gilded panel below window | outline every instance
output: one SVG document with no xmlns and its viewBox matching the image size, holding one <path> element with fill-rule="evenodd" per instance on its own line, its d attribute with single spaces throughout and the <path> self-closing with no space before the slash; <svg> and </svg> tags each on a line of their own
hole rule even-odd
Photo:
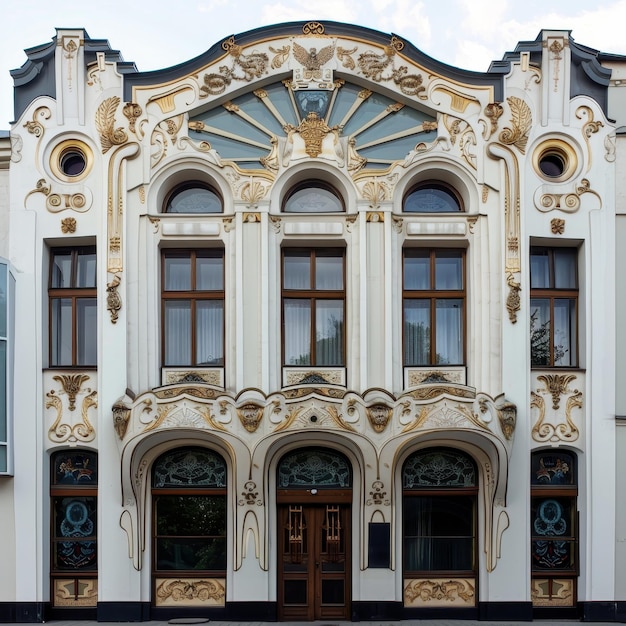
<svg viewBox="0 0 626 626">
<path fill-rule="evenodd" d="M 225 580 L 211 578 L 201 579 L 177 578 L 172 579 L 156 578 L 156 588 L 155 605 L 161 607 L 184 607 L 221 607 L 225 606 Z"/>
<path fill-rule="evenodd" d="M 94 578 L 65 578 L 63 579 L 55 579 L 53 585 L 53 603 L 55 607 L 96 607 L 98 599 L 98 581 Z"/>
<path fill-rule="evenodd" d="M 404 607 L 413 608 L 458 607 L 472 607 L 476 605 L 476 581 L 472 578 L 430 578 L 426 579 L 404 579 Z"/>
<path fill-rule="evenodd" d="M 533 606 L 538 607 L 571 607 L 575 606 L 575 579 L 533 579 L 531 589 L 531 598 Z"/>
</svg>

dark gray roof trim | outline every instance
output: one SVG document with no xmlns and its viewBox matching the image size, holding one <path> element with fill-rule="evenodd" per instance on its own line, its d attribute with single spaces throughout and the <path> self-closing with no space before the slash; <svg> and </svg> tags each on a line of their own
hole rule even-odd
<svg viewBox="0 0 626 626">
<path fill-rule="evenodd" d="M 128 101 L 132 98 L 132 87 L 137 86 L 147 86 L 172 81 L 199 70 L 223 55 L 222 42 L 228 39 L 230 35 L 221 39 L 204 53 L 190 60 L 169 68 L 124 76 L 124 99 Z M 464 70 L 442 63 L 426 55 L 404 38 L 396 35 L 405 44 L 402 54 L 429 70 L 460 82 L 472 85 L 489 86 L 494 87 L 494 98 L 501 101 L 503 95 L 502 78 L 498 76 Z M 303 21 L 278 24 L 251 30 L 234 36 L 236 44 L 245 46 L 261 40 L 279 37 L 302 35 L 304 26 L 311 21 Z M 363 27 L 331 21 L 319 21 L 324 27 L 324 35 L 351 37 L 368 40 L 381 45 L 388 45 L 393 35 Z"/>
<path fill-rule="evenodd" d="M 26 49 L 27 61 L 19 68 L 10 71 L 14 84 L 14 115 L 16 120 L 35 98 L 42 96 L 56 97 L 56 91 L 54 61 L 55 50 L 57 45 L 57 35 L 51 41 L 51 42 Z M 107 62 L 116 62 L 119 73 L 137 72 L 134 63 L 124 61 L 119 51 L 112 49 L 108 41 L 104 39 L 91 39 L 84 30 L 85 37 L 84 44 L 84 56 L 86 67 L 96 61 L 98 52 L 103 52 Z M 78 28 L 73 30 L 83 30 Z"/>
</svg>

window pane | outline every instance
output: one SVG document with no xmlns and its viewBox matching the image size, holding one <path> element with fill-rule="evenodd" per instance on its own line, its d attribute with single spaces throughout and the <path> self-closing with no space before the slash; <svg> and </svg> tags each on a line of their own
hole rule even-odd
<svg viewBox="0 0 626 626">
<path fill-rule="evenodd" d="M 191 306 L 189 301 L 167 301 L 165 304 L 165 351 L 164 360 L 166 366 L 191 365 Z"/>
<path fill-rule="evenodd" d="M 316 283 L 315 288 L 319 290 L 339 290 L 343 289 L 343 257 L 336 257 L 316 256 Z"/>
<path fill-rule="evenodd" d="M 294 299 L 284 299 L 284 327 L 285 361 L 286 365 L 311 365 L 311 348 L 310 344 L 311 330 L 311 301 L 307 299 L 296 300 Z"/>
<path fill-rule="evenodd" d="M 191 290 L 191 259 L 188 257 L 184 258 L 176 257 L 165 257 L 165 290 L 178 291 Z"/>
<path fill-rule="evenodd" d="M 155 542 L 156 546 L 156 566 L 158 570 L 226 570 L 226 537 L 209 538 L 204 537 L 200 539 L 166 538 L 157 538 Z"/>
<path fill-rule="evenodd" d="M 284 254 L 284 289 L 311 289 L 310 279 L 311 277 L 310 270 L 310 255 L 303 256 L 299 255 Z"/>
<path fill-rule="evenodd" d="M 554 257 L 555 288 L 569 288 L 573 289 L 577 288 L 577 251 L 572 249 L 555 249 L 553 253 Z"/>
<path fill-rule="evenodd" d="M 316 364 L 321 366 L 330 365 L 343 365 L 343 302 L 336 300 L 318 300 L 316 303 Z"/>
<path fill-rule="evenodd" d="M 71 288 L 71 252 L 65 253 L 53 253 L 52 263 L 51 286 L 53 288 Z"/>
<path fill-rule="evenodd" d="M 220 300 L 196 301 L 196 364 L 201 365 L 222 365 L 224 361 L 223 335 L 224 323 L 224 302 Z"/>
<path fill-rule="evenodd" d="M 549 258 L 548 251 L 544 249 L 534 249 L 531 251 L 530 262 L 531 284 L 531 288 L 550 288 L 550 283 Z"/>
<path fill-rule="evenodd" d="M 196 260 L 196 290 L 223 290 L 223 258 L 219 257 L 204 257 L 198 256 Z"/>
<path fill-rule="evenodd" d="M 91 252 L 88 253 L 78 252 L 78 263 L 76 281 L 76 287 L 81 288 L 96 288 L 96 254 Z"/>
<path fill-rule="evenodd" d="M 426 213 L 445 212 L 457 212 L 461 210 L 457 200 L 451 192 L 442 187 L 434 186 L 426 186 L 414 191 L 407 196 L 404 202 L 404 212 L 422 212 Z"/>
<path fill-rule="evenodd" d="M 405 300 L 404 305 L 404 340 L 405 350 L 404 359 L 405 365 L 427 365 L 430 361 L 430 300 Z"/>
<path fill-rule="evenodd" d="M 531 316 L 530 321 L 531 362 L 533 366 L 550 366 L 550 301 L 547 299 L 542 299 L 532 298 L 530 305 Z"/>
<path fill-rule="evenodd" d="M 7 370 L 7 365 L 6 361 L 7 357 L 7 340 L 0 340 L 0 442 L 7 442 L 7 386 L 6 382 Z"/>
<path fill-rule="evenodd" d="M 97 531 L 96 498 L 83 496 L 79 497 L 53 497 L 53 569 L 58 570 L 92 570 L 96 568 L 97 562 L 96 535 Z"/>
<path fill-rule="evenodd" d="M 97 364 L 97 302 L 95 298 L 81 298 L 76 300 L 77 332 L 77 365 L 89 366 Z"/>
<path fill-rule="evenodd" d="M 166 212 L 171 213 L 190 213 L 194 214 L 205 213 L 220 213 L 222 209 L 221 201 L 218 195 L 212 191 L 208 189 L 200 187 L 190 187 L 175 193 L 172 197 L 166 208 Z"/>
<path fill-rule="evenodd" d="M 0 263 L 0 337 L 7 337 L 7 317 L 8 295 L 7 272 L 7 265 Z"/>
<path fill-rule="evenodd" d="M 404 262 L 404 288 L 407 290 L 426 290 L 430 288 L 430 261 L 428 252 L 415 252 L 411 251 L 411 254 L 406 256 Z"/>
<path fill-rule="evenodd" d="M 285 204 L 284 212 L 309 213 L 343 212 L 343 207 L 341 201 L 333 192 L 327 189 L 319 187 L 307 187 L 298 190 L 290 196 Z"/>
<path fill-rule="evenodd" d="M 155 497 L 157 535 L 177 536 L 221 536 L 226 534 L 226 523 L 225 500 L 224 496 L 169 495 L 160 495 Z"/>
<path fill-rule="evenodd" d="M 71 299 L 62 299 L 56 298 L 51 301 L 52 314 L 51 343 L 52 350 L 51 359 L 51 366 L 72 366 L 72 303 Z"/>
<path fill-rule="evenodd" d="M 576 302 L 572 299 L 554 299 L 554 366 L 572 366 L 576 364 Z"/>
<path fill-rule="evenodd" d="M 462 266 L 462 258 L 460 252 L 437 252 L 435 263 L 435 289 L 442 290 L 463 289 Z"/>
<path fill-rule="evenodd" d="M 441 299 L 436 301 L 436 364 L 461 364 L 463 361 L 463 301 L 459 299 Z"/>
</svg>

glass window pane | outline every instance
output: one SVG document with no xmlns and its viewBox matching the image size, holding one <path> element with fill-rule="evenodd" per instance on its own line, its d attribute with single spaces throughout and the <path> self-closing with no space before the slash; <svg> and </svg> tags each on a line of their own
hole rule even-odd
<svg viewBox="0 0 626 626">
<path fill-rule="evenodd" d="M 56 298 L 51 301 L 52 316 L 51 341 L 52 354 L 51 355 L 51 366 L 68 366 L 72 365 L 72 303 L 71 299 L 64 299 Z"/>
<path fill-rule="evenodd" d="M 173 257 L 165 257 L 165 290 L 170 291 L 183 291 L 191 289 L 191 259 L 188 257 Z"/>
<path fill-rule="evenodd" d="M 196 301 L 196 365 L 222 365 L 224 361 L 224 348 L 223 344 L 224 330 L 224 304 L 222 300 Z"/>
<path fill-rule="evenodd" d="M 344 321 L 343 312 L 343 301 L 335 300 L 318 300 L 316 303 L 316 365 L 324 366 L 343 365 L 343 325 Z"/>
<path fill-rule="evenodd" d="M 8 448 L 6 444 L 0 444 L 0 472 L 8 472 Z"/>
<path fill-rule="evenodd" d="M 573 289 L 577 288 L 577 251 L 573 249 L 555 249 L 553 253 L 554 255 L 554 264 L 555 282 L 554 287 L 558 289 L 563 289 L 568 288 Z"/>
<path fill-rule="evenodd" d="M 156 518 L 157 535 L 184 536 L 222 536 L 226 534 L 226 513 L 224 496 L 168 495 L 155 496 Z"/>
<path fill-rule="evenodd" d="M 576 365 L 576 302 L 572 299 L 554 299 L 554 366 L 572 366 Z"/>
<path fill-rule="evenodd" d="M 76 287 L 81 288 L 96 288 L 96 256 L 95 252 L 79 252 L 77 256 L 78 262 L 76 281 Z"/>
<path fill-rule="evenodd" d="M 550 366 L 550 301 L 547 299 L 532 298 L 530 304 L 530 331 L 531 353 L 531 364 L 534 366 Z"/>
<path fill-rule="evenodd" d="M 307 299 L 284 299 L 284 339 L 285 361 L 285 365 L 311 365 L 311 348 L 310 344 L 311 334 L 311 301 Z"/>
<path fill-rule="evenodd" d="M 343 257 L 336 257 L 316 256 L 316 279 L 315 289 L 322 290 L 343 290 Z"/>
<path fill-rule="evenodd" d="M 65 253 L 55 252 L 52 259 L 51 288 L 71 288 L 71 262 L 72 258 L 70 252 Z"/>
<path fill-rule="evenodd" d="M 422 212 L 426 213 L 447 212 L 460 212 L 460 206 L 455 196 L 448 190 L 442 187 L 429 185 L 416 190 L 409 194 L 404 201 L 404 212 Z"/>
<path fill-rule="evenodd" d="M 310 255 L 303 255 L 285 254 L 284 259 L 284 289 L 311 289 L 311 274 Z"/>
<path fill-rule="evenodd" d="M 550 283 L 549 258 L 548 251 L 544 249 L 531 249 L 530 263 L 531 283 L 531 288 L 550 288 Z"/>
<path fill-rule="evenodd" d="M 405 348 L 404 361 L 405 365 L 410 366 L 427 365 L 430 361 L 430 300 L 405 300 L 404 305 L 404 344 Z"/>
<path fill-rule="evenodd" d="M 164 364 L 168 366 L 191 365 L 191 305 L 189 301 L 167 301 L 165 304 L 165 318 L 164 322 L 165 344 Z"/>
<path fill-rule="evenodd" d="M 436 256 L 435 265 L 435 289 L 442 290 L 463 289 L 462 260 L 462 256 L 460 252 L 442 252 L 438 251 Z"/>
<path fill-rule="evenodd" d="M 404 288 L 407 290 L 426 290 L 430 288 L 430 260 L 428 251 L 420 252 L 412 250 L 410 255 L 405 256 L 404 263 Z"/>
<path fill-rule="evenodd" d="M 459 299 L 440 299 L 436 301 L 436 364 L 459 364 L 463 363 L 463 301 Z"/>
<path fill-rule="evenodd" d="M 155 542 L 156 552 L 156 569 L 169 571 L 174 570 L 226 570 L 226 537 L 204 537 L 200 539 L 168 538 L 157 538 Z"/>
<path fill-rule="evenodd" d="M 200 187 L 189 187 L 175 192 L 166 208 L 166 212 L 171 213 L 190 213 L 194 214 L 205 213 L 220 213 L 222 209 L 222 204 L 218 195 L 212 191 L 208 189 Z"/>
<path fill-rule="evenodd" d="M 76 307 L 77 327 L 76 331 L 77 353 L 77 364 L 85 366 L 97 365 L 97 302 L 95 298 L 81 298 L 76 300 Z"/>
<path fill-rule="evenodd" d="M 7 383 L 6 379 L 7 373 L 7 365 L 6 361 L 7 357 L 7 340 L 0 340 L 0 442 L 7 442 Z"/>
<path fill-rule="evenodd" d="M 196 290 L 223 290 L 224 286 L 223 261 L 223 257 L 206 257 L 198 256 L 196 259 Z"/>
<path fill-rule="evenodd" d="M 7 265 L 0 262 L 0 337 L 7 337 L 7 310 L 8 302 Z"/>
<path fill-rule="evenodd" d="M 343 207 L 341 201 L 332 191 L 321 187 L 307 187 L 296 190 L 286 201 L 284 210 L 285 212 L 308 213 L 316 213 L 343 212 Z"/>
</svg>

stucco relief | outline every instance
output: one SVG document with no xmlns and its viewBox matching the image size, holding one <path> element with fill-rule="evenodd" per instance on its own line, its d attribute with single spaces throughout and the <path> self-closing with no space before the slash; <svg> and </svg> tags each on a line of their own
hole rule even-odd
<svg viewBox="0 0 626 626">
<path fill-rule="evenodd" d="M 53 443 L 87 443 L 93 441 L 96 436 L 96 431 L 92 421 L 96 416 L 90 417 L 92 410 L 97 408 L 97 390 L 93 388 L 96 382 L 89 373 L 67 373 L 49 374 L 45 383 L 52 387 L 53 382 L 57 384 L 46 393 L 45 407 L 48 411 L 49 418 L 52 422 L 48 429 L 48 439 Z"/>
<path fill-rule="evenodd" d="M 531 433 L 533 440 L 539 443 L 551 442 L 549 443 L 574 442 L 579 439 L 583 416 L 583 393 L 576 387 L 585 385 L 582 379 L 574 388 L 572 384 L 584 375 L 580 374 L 559 374 L 547 373 L 537 375 L 531 391 L 530 407 L 535 418 Z"/>
</svg>

